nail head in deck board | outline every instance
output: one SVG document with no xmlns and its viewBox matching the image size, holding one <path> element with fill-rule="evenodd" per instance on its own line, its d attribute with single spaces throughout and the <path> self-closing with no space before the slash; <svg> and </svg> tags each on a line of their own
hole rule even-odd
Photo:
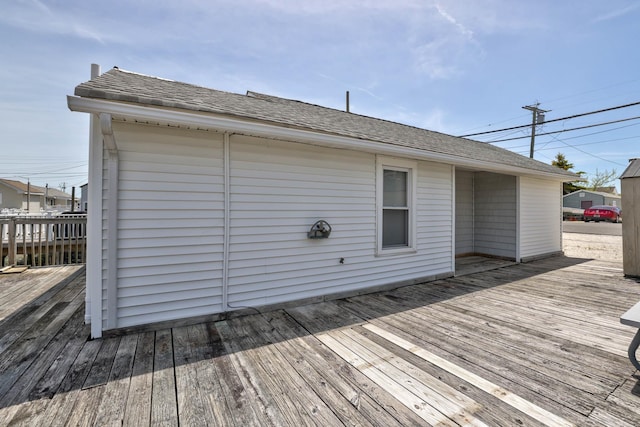
<svg viewBox="0 0 640 427">
<path fill-rule="evenodd" d="M 172 332 L 169 328 L 155 332 L 155 349 L 153 366 L 151 412 L 151 425 L 156 426 L 170 427 L 178 425 L 178 421 L 175 378 Z"/>
</svg>

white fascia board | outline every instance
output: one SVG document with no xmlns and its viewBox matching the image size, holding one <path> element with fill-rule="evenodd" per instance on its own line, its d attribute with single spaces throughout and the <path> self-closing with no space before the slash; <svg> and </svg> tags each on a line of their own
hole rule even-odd
<svg viewBox="0 0 640 427">
<path fill-rule="evenodd" d="M 67 96 L 68 106 L 71 111 L 99 114 L 108 113 L 119 118 L 142 121 L 150 121 L 195 127 L 215 129 L 224 132 L 236 133 L 259 137 L 284 140 L 328 147 L 353 150 L 449 164 L 485 171 L 508 174 L 532 176 L 565 182 L 576 180 L 563 175 L 539 171 L 513 166 L 497 164 L 492 162 L 469 159 L 402 146 L 354 138 L 280 126 L 244 119 L 218 116 L 211 113 L 181 111 L 144 105 L 97 99 Z"/>
</svg>

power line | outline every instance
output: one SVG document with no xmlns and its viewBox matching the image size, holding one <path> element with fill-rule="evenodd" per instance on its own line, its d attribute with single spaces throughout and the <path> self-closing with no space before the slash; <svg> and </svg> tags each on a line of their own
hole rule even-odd
<svg viewBox="0 0 640 427">
<path fill-rule="evenodd" d="M 536 136 L 540 136 L 549 135 L 566 132 L 584 129 L 601 126 L 623 122 L 627 121 L 640 119 L 640 116 L 636 116 L 634 117 L 606 122 L 578 127 L 543 133 L 536 134 Z M 530 135 L 524 135 L 526 136 L 515 137 L 498 140 L 483 141 L 491 144 L 496 143 L 528 138 Z M 615 129 L 620 129 L 619 127 Z"/>
<path fill-rule="evenodd" d="M 600 160 L 618 165 L 619 166 L 625 167 L 627 166 L 604 158 L 596 155 L 584 150 L 580 149 L 575 146 L 570 145 L 558 138 L 554 135 L 552 135 L 552 138 L 570 148 L 572 148 L 582 153 Z"/>
<path fill-rule="evenodd" d="M 640 102 L 636 102 L 632 103 L 608 108 L 574 115 L 555 119 L 546 121 L 545 120 L 545 124 L 560 121 L 571 119 L 604 112 L 612 111 L 618 109 L 634 106 L 640 105 Z M 463 138 L 467 137 L 487 134 L 500 132 L 510 130 L 526 128 L 531 126 L 530 124 L 526 124 L 502 129 L 494 130 L 471 134 L 463 135 L 458 136 Z"/>
</svg>

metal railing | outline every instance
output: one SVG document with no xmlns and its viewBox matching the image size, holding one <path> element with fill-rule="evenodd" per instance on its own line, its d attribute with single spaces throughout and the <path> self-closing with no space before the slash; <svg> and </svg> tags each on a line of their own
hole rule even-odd
<svg viewBox="0 0 640 427">
<path fill-rule="evenodd" d="M 86 215 L 36 216 L 22 216 L 0 217 L 0 240 L 2 251 L 0 261 L 0 267 L 21 265 L 30 266 L 44 266 L 74 264 L 82 264 L 86 262 Z"/>
</svg>

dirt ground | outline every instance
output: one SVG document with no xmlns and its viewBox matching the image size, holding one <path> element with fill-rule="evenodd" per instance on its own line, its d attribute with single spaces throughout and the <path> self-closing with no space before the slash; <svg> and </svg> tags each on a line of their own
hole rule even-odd
<svg viewBox="0 0 640 427">
<path fill-rule="evenodd" d="M 617 261 L 622 262 L 622 236 L 601 235 L 570 233 L 563 233 L 563 248 L 565 255 L 569 257 L 588 258 L 610 261 Z"/>
</svg>

